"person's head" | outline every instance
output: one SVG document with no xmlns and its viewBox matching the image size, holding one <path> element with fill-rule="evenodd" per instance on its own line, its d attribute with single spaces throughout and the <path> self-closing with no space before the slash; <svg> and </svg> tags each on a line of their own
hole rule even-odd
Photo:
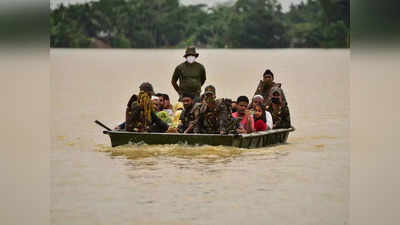
<svg viewBox="0 0 400 225">
<path fill-rule="evenodd" d="M 182 97 L 183 105 L 185 109 L 188 109 L 192 107 L 194 103 L 194 95 L 189 93 L 183 93 Z"/>
<path fill-rule="evenodd" d="M 211 91 L 206 91 L 204 94 L 204 100 L 207 105 L 210 106 L 214 105 L 216 97 L 214 93 Z"/>
<path fill-rule="evenodd" d="M 164 94 L 162 95 L 164 103 L 162 104 L 164 104 L 164 108 L 168 108 L 170 104 L 170 99 L 168 94 Z"/>
<path fill-rule="evenodd" d="M 264 100 L 263 96 L 259 95 L 255 95 L 252 100 L 253 108 L 254 110 L 255 105 L 258 104 L 263 104 Z"/>
<path fill-rule="evenodd" d="M 283 93 L 281 88 L 277 87 L 273 87 L 271 90 L 270 95 L 270 99 L 272 103 L 278 105 L 282 105 L 284 104 L 283 99 Z"/>
<path fill-rule="evenodd" d="M 264 85 L 271 85 L 274 80 L 274 75 L 271 70 L 267 69 L 263 74 L 263 81 Z"/>
<path fill-rule="evenodd" d="M 160 111 L 160 107 L 159 98 L 156 96 L 152 96 L 151 99 L 152 100 L 154 109 L 156 112 Z"/>
<path fill-rule="evenodd" d="M 154 95 L 154 90 L 152 85 L 148 82 L 146 82 L 142 83 L 139 87 L 140 91 L 143 91 L 147 93 L 151 96 Z"/>
<path fill-rule="evenodd" d="M 216 89 L 213 85 L 209 85 L 205 87 L 204 92 L 210 91 L 211 92 L 215 95 L 213 96 L 216 96 Z"/>
<path fill-rule="evenodd" d="M 254 108 L 254 112 L 255 118 L 261 119 L 262 117 L 263 113 L 265 113 L 265 112 L 261 104 L 255 104 Z"/>
<path fill-rule="evenodd" d="M 237 99 L 237 112 L 240 114 L 244 114 L 246 109 L 247 109 L 249 102 L 249 101 L 248 97 L 244 96 L 239 96 Z"/>
<path fill-rule="evenodd" d="M 154 96 L 158 97 L 159 106 L 160 110 L 163 110 L 164 106 L 164 101 L 165 101 L 163 97 L 163 94 L 162 93 L 158 93 Z"/>
<path fill-rule="evenodd" d="M 196 51 L 196 48 L 194 46 L 190 46 L 186 48 L 185 53 L 183 57 L 187 59 L 185 60 L 189 63 L 193 63 L 199 55 Z"/>
<path fill-rule="evenodd" d="M 256 104 L 254 107 L 254 113 L 253 115 L 254 121 L 261 120 L 265 123 L 266 121 L 266 116 L 264 106 L 261 104 Z"/>
</svg>

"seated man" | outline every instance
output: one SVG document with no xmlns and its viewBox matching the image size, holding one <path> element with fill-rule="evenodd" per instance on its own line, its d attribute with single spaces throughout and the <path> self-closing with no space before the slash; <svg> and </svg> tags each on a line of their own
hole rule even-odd
<svg viewBox="0 0 400 225">
<path fill-rule="evenodd" d="M 246 96 L 239 96 L 237 100 L 237 112 L 233 113 L 232 112 L 232 116 L 240 121 L 240 126 L 238 130 L 239 133 L 252 133 L 254 130 L 254 120 L 252 116 L 251 115 L 250 110 L 248 110 L 249 100 Z"/>
<path fill-rule="evenodd" d="M 161 106 L 159 98 L 156 96 L 152 96 L 151 98 L 153 107 L 156 113 L 160 111 L 161 111 L 161 107 L 163 106 Z"/>
<path fill-rule="evenodd" d="M 170 99 L 168 94 L 162 94 L 162 96 L 164 104 L 164 109 L 169 109 L 173 110 L 173 107 L 171 103 L 170 104 Z"/>
<path fill-rule="evenodd" d="M 159 109 L 161 112 L 164 108 L 164 103 L 163 94 L 161 93 L 157 93 L 156 95 L 155 93 L 155 97 L 159 98 L 158 99 L 159 107 Z"/>
<path fill-rule="evenodd" d="M 183 105 L 184 109 L 180 115 L 180 119 L 181 123 L 178 127 L 178 132 L 181 133 L 193 133 L 193 131 L 194 123 L 198 115 L 199 110 L 195 110 L 201 106 L 201 104 L 199 103 L 195 103 L 194 100 L 195 96 L 193 94 L 189 93 L 183 93 L 182 96 Z"/>
<path fill-rule="evenodd" d="M 236 120 L 232 117 L 231 110 L 231 101 L 227 99 L 216 99 L 215 92 L 211 90 L 209 90 L 204 93 L 204 102 L 200 107 L 196 108 L 196 112 L 198 116 L 195 120 L 194 125 L 194 133 L 220 134 L 228 134 L 237 132 L 238 124 Z"/>
<path fill-rule="evenodd" d="M 269 99 L 270 104 L 266 106 L 266 110 L 271 113 L 273 121 L 273 129 L 284 128 L 289 128 L 291 127 L 291 123 L 289 109 L 287 105 L 286 101 L 283 97 L 283 92 L 281 88 L 277 87 L 272 87 L 271 92 Z"/>
<path fill-rule="evenodd" d="M 143 132 L 164 132 L 168 129 L 168 125 L 156 116 L 154 107 L 151 99 L 151 95 L 154 94 L 153 88 L 150 83 L 143 83 L 140 87 L 139 95 L 133 95 L 128 103 L 126 111 L 126 118 L 125 122 L 115 128 L 118 130 L 125 129 L 126 131 Z"/>
<path fill-rule="evenodd" d="M 138 96 L 138 101 L 134 102 L 126 111 L 126 131 L 143 132 L 164 132 L 168 129 L 168 125 L 159 118 L 156 114 L 155 108 L 153 107 L 153 103 L 148 93 L 141 91 Z"/>
<path fill-rule="evenodd" d="M 281 87 L 281 83 L 275 83 L 274 80 L 274 75 L 271 70 L 267 69 L 264 73 L 263 76 L 263 80 L 260 80 L 254 95 L 261 95 L 264 99 L 264 105 L 268 105 L 270 103 L 269 100 L 269 99 L 271 88 L 276 86 Z M 286 99 L 282 90 L 283 98 L 286 102 Z"/>
</svg>

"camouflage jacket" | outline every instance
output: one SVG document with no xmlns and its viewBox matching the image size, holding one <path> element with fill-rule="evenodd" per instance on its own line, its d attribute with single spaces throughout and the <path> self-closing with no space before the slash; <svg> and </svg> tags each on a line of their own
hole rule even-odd
<svg viewBox="0 0 400 225">
<path fill-rule="evenodd" d="M 238 121 L 232 117 L 231 106 L 231 101 L 228 99 L 217 99 L 215 107 L 209 108 L 207 104 L 202 104 L 200 107 L 196 108 L 196 112 L 194 113 L 198 115 L 194 123 L 194 132 L 198 133 L 219 134 L 221 130 L 226 134 L 232 133 L 236 133 L 236 129 L 240 126 L 239 125 Z"/>
<path fill-rule="evenodd" d="M 189 109 L 184 109 L 180 115 L 179 121 L 180 119 L 181 123 L 178 127 L 178 132 L 180 133 L 184 133 L 184 131 L 188 128 L 191 123 L 194 125 L 195 122 L 198 117 L 198 113 L 201 112 L 197 109 L 201 107 L 201 104 L 199 103 L 194 103 L 194 105 Z M 193 133 L 193 127 L 189 132 L 189 133 Z"/>
<path fill-rule="evenodd" d="M 150 121 L 145 121 L 145 119 L 143 115 L 143 109 L 136 101 L 132 103 L 130 107 L 127 107 L 126 112 L 126 131 L 141 132 L 147 131 L 148 132 L 165 132 L 168 128 L 168 124 L 167 124 L 160 119 L 154 112 L 151 112 L 151 117 Z"/>
<path fill-rule="evenodd" d="M 266 106 L 266 110 L 271 114 L 273 121 L 273 129 L 286 128 L 290 128 L 291 126 L 291 122 L 289 110 L 288 106 L 286 104 L 285 106 L 281 108 L 279 112 L 274 112 L 273 107 L 272 109 L 272 104 L 270 104 Z"/>
</svg>

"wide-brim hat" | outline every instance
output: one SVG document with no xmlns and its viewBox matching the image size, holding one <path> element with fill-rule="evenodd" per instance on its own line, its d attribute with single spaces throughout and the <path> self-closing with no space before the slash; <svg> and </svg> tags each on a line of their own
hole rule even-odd
<svg viewBox="0 0 400 225">
<path fill-rule="evenodd" d="M 183 57 L 187 58 L 186 57 L 191 55 L 196 57 L 200 56 L 199 55 L 196 51 L 195 47 L 188 47 L 187 49 L 186 47 L 185 53 Z"/>
</svg>

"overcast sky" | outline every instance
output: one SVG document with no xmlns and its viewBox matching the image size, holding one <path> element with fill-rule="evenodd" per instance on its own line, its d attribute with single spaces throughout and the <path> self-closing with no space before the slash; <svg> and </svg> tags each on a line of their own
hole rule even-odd
<svg viewBox="0 0 400 225">
<path fill-rule="evenodd" d="M 71 4 L 78 3 L 82 3 L 92 1 L 96 1 L 94 0 L 50 0 L 50 7 L 53 8 L 57 6 L 57 5 L 61 3 L 68 4 L 73 3 Z M 213 5 L 217 3 L 229 1 L 230 0 L 180 0 L 185 4 L 194 4 L 205 3 L 211 5 Z M 297 4 L 304 0 L 278 0 L 281 4 L 284 12 L 288 10 L 291 3 L 293 3 Z"/>
</svg>

